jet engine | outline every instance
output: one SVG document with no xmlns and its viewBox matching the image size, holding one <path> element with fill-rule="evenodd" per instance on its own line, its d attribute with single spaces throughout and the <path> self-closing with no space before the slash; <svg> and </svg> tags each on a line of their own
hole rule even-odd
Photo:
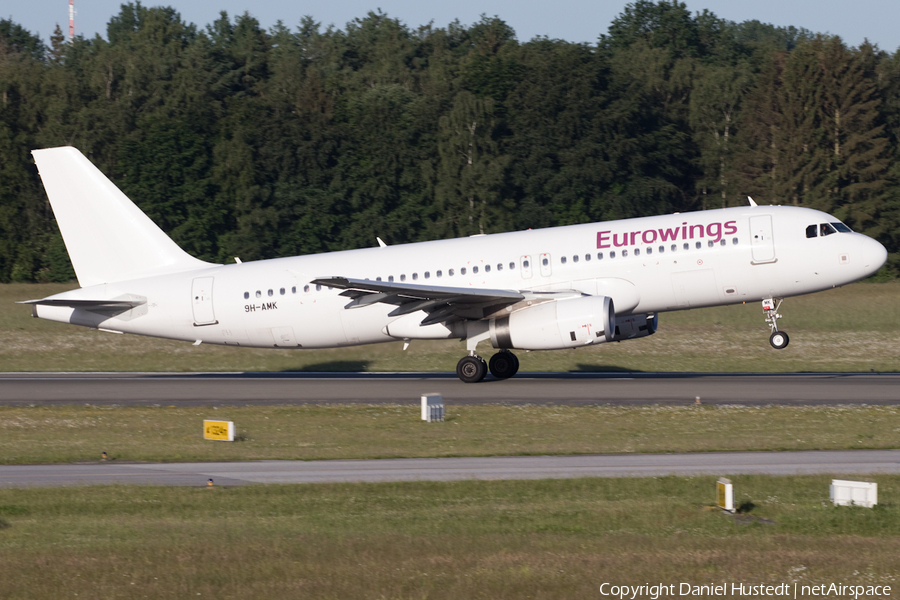
<svg viewBox="0 0 900 600">
<path fill-rule="evenodd" d="M 489 326 L 491 341 L 494 348 L 536 350 L 546 350 L 572 348 L 614 340 L 616 321 L 613 299 L 606 296 L 586 296 L 582 297 L 547 302 L 514 312 L 507 316 L 491 320 Z"/>
<path fill-rule="evenodd" d="M 619 341 L 644 337 L 654 334 L 656 332 L 658 324 L 658 314 L 638 314 L 634 315 L 624 316 L 616 318 L 613 341 Z"/>
</svg>

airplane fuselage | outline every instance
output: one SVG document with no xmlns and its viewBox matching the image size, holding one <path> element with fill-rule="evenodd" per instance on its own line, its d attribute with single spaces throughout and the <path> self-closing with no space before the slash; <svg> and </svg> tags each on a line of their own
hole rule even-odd
<svg viewBox="0 0 900 600">
<path fill-rule="evenodd" d="M 450 329 L 408 326 L 426 313 L 389 317 L 394 306 L 378 303 L 346 310 L 349 300 L 337 289 L 311 282 L 318 278 L 337 276 L 405 284 L 573 293 L 614 298 L 616 316 L 654 313 L 801 295 L 843 285 L 870 275 L 884 263 L 884 247 L 864 235 L 845 231 L 808 237 L 808 227 L 838 222 L 834 217 L 812 209 L 779 206 L 749 206 L 400 245 L 224 265 L 85 287 L 53 298 L 115 299 L 125 297 L 147 300 L 129 311 L 112 314 L 64 306 L 33 306 L 34 316 L 112 331 L 207 343 L 257 347 L 322 348 L 393 341 L 398 339 L 458 337 Z M 398 335 L 389 328 L 403 318 L 407 324 Z"/>
</svg>

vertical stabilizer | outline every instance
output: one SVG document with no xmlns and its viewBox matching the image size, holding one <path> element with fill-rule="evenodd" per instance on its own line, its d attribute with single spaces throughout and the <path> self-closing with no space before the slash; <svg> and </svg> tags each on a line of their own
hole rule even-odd
<svg viewBox="0 0 900 600">
<path fill-rule="evenodd" d="M 167 273 L 199 269 L 212 266 L 189 255 L 179 247 L 78 150 L 71 146 L 32 151 L 33 155 L 79 282 L 82 287 Z"/>
</svg>

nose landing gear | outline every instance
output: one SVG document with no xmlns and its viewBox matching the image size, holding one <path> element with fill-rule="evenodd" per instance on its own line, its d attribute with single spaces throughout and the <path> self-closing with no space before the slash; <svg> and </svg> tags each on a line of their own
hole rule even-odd
<svg viewBox="0 0 900 600">
<path fill-rule="evenodd" d="M 777 322 L 782 316 L 777 312 L 784 299 L 777 299 L 777 304 L 775 299 L 770 298 L 762 301 L 762 305 L 765 315 L 765 321 L 769 324 L 771 331 L 769 341 L 772 347 L 779 350 L 785 348 L 789 343 L 789 337 L 787 333 L 778 329 Z"/>
</svg>

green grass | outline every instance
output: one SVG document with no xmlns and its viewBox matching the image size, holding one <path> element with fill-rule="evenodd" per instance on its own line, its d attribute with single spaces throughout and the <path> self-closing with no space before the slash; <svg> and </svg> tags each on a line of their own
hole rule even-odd
<svg viewBox="0 0 900 600">
<path fill-rule="evenodd" d="M 0 462 L 8 464 L 58 463 L 97 461 L 105 450 L 111 459 L 135 461 L 219 461 L 276 459 L 316 459 L 667 452 L 889 448 L 900 447 L 900 406 L 774 406 L 754 407 L 732 406 L 451 406 L 447 422 L 423 423 L 416 405 L 324 405 L 211 408 L 65 406 L 45 407 L 0 407 Z M 234 420 L 241 441 L 226 443 L 202 439 L 202 419 Z"/>
<path fill-rule="evenodd" d="M 828 505 L 828 477 L 733 476 L 737 499 L 757 505 L 747 517 L 735 518 L 712 509 L 715 478 L 584 479 L 547 481 L 429 482 L 220 488 L 106 487 L 0 490 L 0 592 L 4 600 L 43 598 L 341 598 L 491 598 L 596 598 L 601 584 L 769 583 L 898 585 L 900 545 L 900 476 L 874 475 L 882 504 L 872 510 Z"/>
<path fill-rule="evenodd" d="M 661 314 L 658 334 L 647 338 L 581 350 L 519 353 L 523 371 L 696 371 L 701 372 L 898 371 L 900 364 L 900 280 L 886 283 L 863 283 L 784 301 L 780 326 L 791 334 L 791 345 L 779 352 L 768 346 L 768 330 L 758 303 Z M 452 372 L 465 349 L 459 342 L 414 341 L 405 353 L 399 343 L 328 350 L 276 350 L 221 347 L 105 333 L 31 318 L 29 306 L 15 306 L 14 301 L 47 296 L 73 287 L 64 285 L 0 284 L 0 333 L 5 341 L 0 348 L 0 371 L 429 371 Z M 481 351 L 490 354 L 489 344 L 482 344 Z"/>
</svg>

